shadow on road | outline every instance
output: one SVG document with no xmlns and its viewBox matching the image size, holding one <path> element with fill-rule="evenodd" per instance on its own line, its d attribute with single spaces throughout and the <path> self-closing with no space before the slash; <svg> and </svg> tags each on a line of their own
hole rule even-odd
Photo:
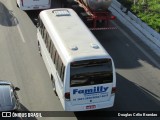
<svg viewBox="0 0 160 120">
<path fill-rule="evenodd" d="M 8 10 L 6 6 L 2 3 L 0 1 L 0 25 L 4 26 L 13 27 L 11 26 L 16 26 L 18 24 L 18 20 L 16 18 L 12 13 L 12 11 Z"/>
<path fill-rule="evenodd" d="M 129 80 L 118 74 L 117 75 L 117 90 L 115 102 L 115 106 L 110 110 L 119 111 L 159 111 L 160 105 L 160 101 L 154 98 L 158 96 L 156 96 L 152 93 L 145 90 L 140 86 L 137 85 L 132 82 L 129 81 Z"/>
<path fill-rule="evenodd" d="M 23 113 L 32 113 L 24 106 L 21 104 L 20 106 L 21 106 L 21 110 L 15 113 L 12 113 L 12 117 L 8 117 L 8 118 L 0 118 L 0 120 L 37 120 L 37 118 L 36 117 L 21 117 L 19 116 L 19 117 L 16 117 L 16 115 L 20 115 L 21 114 L 22 116 L 25 115 Z M 19 113 L 21 113 L 19 114 Z M 13 116 L 15 116 L 13 117 Z"/>
<path fill-rule="evenodd" d="M 133 112 L 137 113 L 140 112 L 144 112 L 150 111 L 154 113 L 155 110 L 155 112 L 159 111 L 160 106 L 160 102 L 156 99 L 153 97 L 155 97 L 154 94 L 149 93 L 143 89 L 142 88 L 141 86 L 137 86 L 137 85 L 131 82 L 122 76 L 118 74 L 117 75 L 117 89 L 115 101 L 114 107 L 105 109 L 92 111 L 82 112 L 75 112 L 75 116 L 76 116 L 78 120 L 94 120 L 92 119 L 105 120 L 122 120 L 124 117 L 116 117 L 116 115 L 118 116 L 118 112 L 121 112 L 126 111 L 126 113 L 129 112 Z M 155 120 L 155 118 L 153 117 L 133 117 L 131 118 L 127 118 L 130 120 L 151 120 Z M 114 118 L 115 117 L 117 118 Z"/>
<path fill-rule="evenodd" d="M 127 39 L 130 39 L 125 36 L 121 31 L 117 29 L 117 30 L 96 31 L 92 31 L 93 33 L 102 45 L 112 57 L 114 61 L 116 68 L 126 69 L 130 68 L 129 69 L 140 67 L 143 67 L 142 62 L 145 63 L 145 62 L 148 63 L 156 68 L 160 69 L 158 66 L 157 66 L 142 53 L 133 42 L 135 42 Z M 125 30 L 128 35 L 129 36 L 136 41 L 138 45 L 143 46 L 149 55 L 155 56 L 158 62 L 158 57 L 160 61 L 160 58 L 154 54 L 152 50 L 143 43 L 139 38 L 132 34 L 133 33 L 129 30 L 119 22 L 117 21 L 119 23 L 117 24 L 121 26 L 121 28 L 127 29 Z M 129 59 L 126 59 L 127 58 Z"/>
<path fill-rule="evenodd" d="M 24 113 L 22 112 L 27 113 L 33 113 L 26 108 L 26 107 L 21 104 L 21 111 L 19 112 L 21 112 Z M 37 118 L 35 117 L 26 117 L 28 118 L 23 117 L 23 120 L 37 120 Z"/>
</svg>

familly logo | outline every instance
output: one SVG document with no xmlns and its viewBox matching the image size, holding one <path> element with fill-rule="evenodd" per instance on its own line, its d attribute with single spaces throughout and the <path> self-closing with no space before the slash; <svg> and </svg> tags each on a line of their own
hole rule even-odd
<svg viewBox="0 0 160 120">
<path fill-rule="evenodd" d="M 101 93 L 103 93 L 107 91 L 108 87 L 100 86 L 96 86 L 98 87 L 95 87 L 91 89 L 79 89 L 81 90 L 77 89 L 73 89 L 73 94 L 86 94 L 84 95 L 88 94 Z"/>
</svg>

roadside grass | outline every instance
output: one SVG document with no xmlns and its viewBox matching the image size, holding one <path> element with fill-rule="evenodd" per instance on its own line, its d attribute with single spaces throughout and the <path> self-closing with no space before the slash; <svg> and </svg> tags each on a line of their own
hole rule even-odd
<svg viewBox="0 0 160 120">
<path fill-rule="evenodd" d="M 120 3 L 126 7 L 144 22 L 146 23 L 155 30 L 160 33 L 160 0 L 135 0 L 135 2 L 134 4 L 134 0 L 119 0 Z"/>
</svg>

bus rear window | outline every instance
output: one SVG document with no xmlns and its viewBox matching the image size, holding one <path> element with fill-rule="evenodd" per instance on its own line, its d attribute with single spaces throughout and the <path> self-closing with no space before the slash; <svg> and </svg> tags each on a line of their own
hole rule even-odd
<svg viewBox="0 0 160 120">
<path fill-rule="evenodd" d="M 113 82 L 112 64 L 111 59 L 100 59 L 96 60 L 88 60 L 75 62 L 71 63 L 71 68 L 70 85 L 71 87 L 84 86 L 100 84 L 110 83 Z"/>
<path fill-rule="evenodd" d="M 93 60 L 86 60 L 73 62 L 71 63 L 71 67 L 84 67 L 91 66 L 100 65 L 108 63 L 111 63 L 111 59 L 95 59 Z"/>
</svg>

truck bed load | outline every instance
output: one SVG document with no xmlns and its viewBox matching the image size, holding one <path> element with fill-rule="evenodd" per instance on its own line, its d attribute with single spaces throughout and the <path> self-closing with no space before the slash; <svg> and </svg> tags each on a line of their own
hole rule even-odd
<svg viewBox="0 0 160 120">
<path fill-rule="evenodd" d="M 96 12 L 97 11 L 106 11 L 110 5 L 112 1 L 113 0 L 79 0 L 83 2 L 84 2 L 85 5 L 89 7 L 92 11 Z"/>
</svg>

